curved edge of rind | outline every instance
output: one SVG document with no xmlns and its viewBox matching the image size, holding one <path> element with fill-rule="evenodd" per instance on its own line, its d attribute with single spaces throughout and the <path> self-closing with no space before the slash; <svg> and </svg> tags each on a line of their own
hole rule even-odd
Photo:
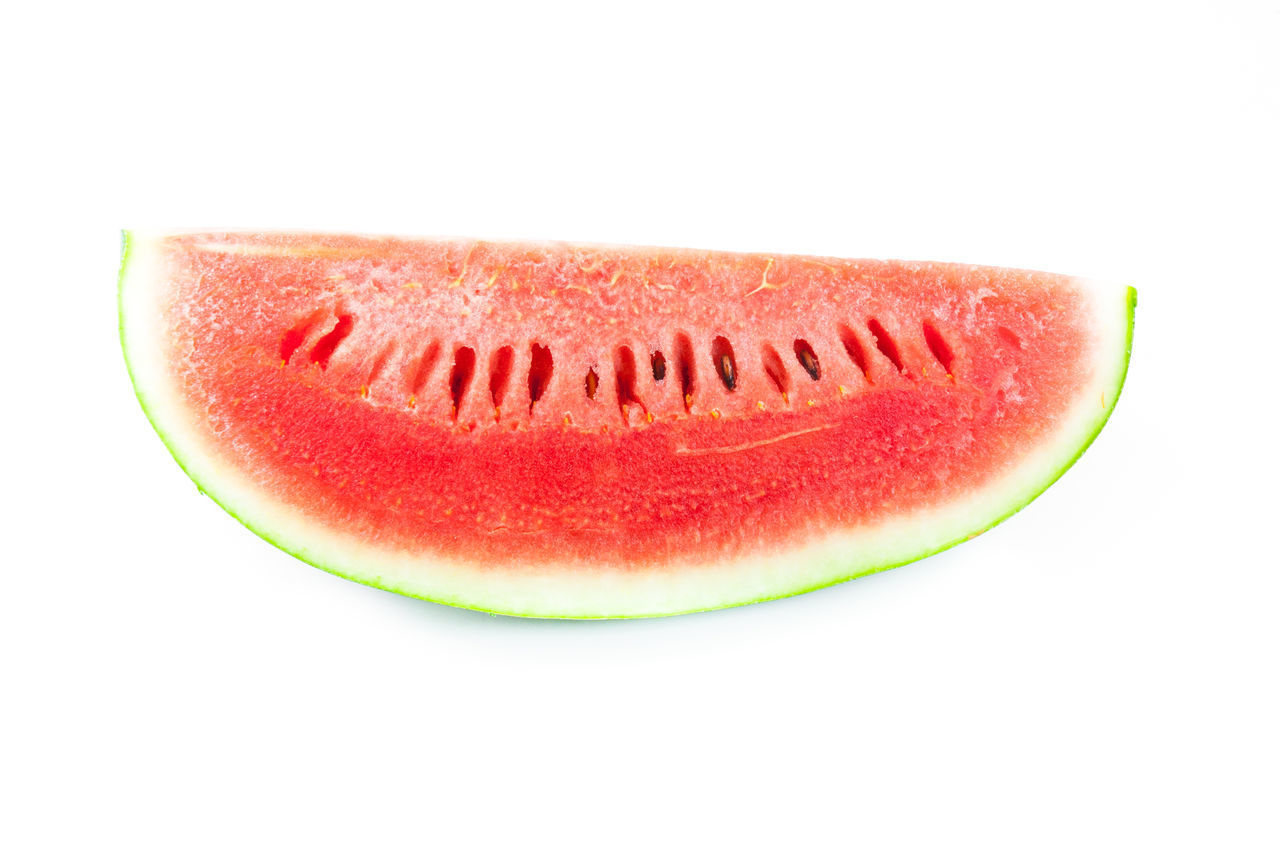
<svg viewBox="0 0 1280 850">
<path fill-rule="evenodd" d="M 1058 468 L 999 516 L 969 533 L 955 538 L 944 544 L 907 559 L 858 571 L 845 576 L 786 593 L 758 598 L 745 605 L 791 597 L 907 565 L 947 550 L 981 535 L 1015 515 L 1044 493 L 1080 459 L 1101 433 L 1117 404 L 1126 379 L 1131 356 L 1137 294 L 1135 286 L 1127 286 L 1126 303 L 1126 331 L 1123 356 L 1114 388 L 1110 395 L 1111 399 L 1078 449 Z"/>
<path fill-rule="evenodd" d="M 121 348 L 127 372 L 143 413 L 172 458 L 197 487 L 202 494 L 209 495 L 201 481 L 191 473 L 187 463 L 164 428 L 160 424 L 152 406 L 148 401 L 148 394 L 139 380 L 130 351 L 125 304 L 125 289 L 131 258 L 137 254 L 138 231 L 122 230 L 122 249 L 121 262 L 117 280 L 117 298 L 118 326 Z M 214 502 L 247 527 L 274 544 L 269 538 L 263 535 L 215 498 Z"/>
<path fill-rule="evenodd" d="M 125 306 L 131 263 L 136 257 L 140 243 L 160 237 L 145 237 L 137 231 L 123 230 L 122 258 L 117 285 L 118 320 L 122 351 L 131 382 L 144 414 L 179 467 L 195 483 L 197 489 L 254 534 L 305 563 L 339 577 L 404 596 L 485 614 L 537 619 L 591 620 L 655 618 L 723 609 L 796 596 L 909 564 L 946 550 L 986 532 L 1026 507 L 1062 476 L 1080 458 L 1101 432 L 1117 403 L 1127 375 L 1132 346 L 1137 291 L 1131 286 L 1126 287 L 1123 352 L 1108 401 L 1072 454 L 1040 480 L 1025 488 L 1015 501 L 969 531 L 905 557 L 836 574 L 815 582 L 796 586 L 781 592 L 738 598 L 670 610 L 604 613 L 556 612 L 497 607 L 445 595 L 416 592 L 414 588 L 337 567 L 319 555 L 293 544 L 237 511 L 215 482 L 201 479 L 160 420 L 131 357 L 128 311 Z"/>
</svg>

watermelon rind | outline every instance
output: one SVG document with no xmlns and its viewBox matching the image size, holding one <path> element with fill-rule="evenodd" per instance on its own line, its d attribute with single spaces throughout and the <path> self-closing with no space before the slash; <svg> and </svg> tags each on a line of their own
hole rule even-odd
<svg viewBox="0 0 1280 850">
<path fill-rule="evenodd" d="M 1018 512 L 1066 472 L 1098 436 L 1115 406 L 1126 378 L 1133 338 L 1136 292 L 1131 286 L 1076 279 L 1083 290 L 1092 294 L 1094 342 L 1089 382 L 1049 435 L 1017 464 L 963 500 L 893 518 L 869 527 L 833 530 L 823 539 L 784 551 L 714 563 L 676 564 L 650 571 L 605 570 L 572 564 L 476 566 L 429 555 L 383 549 L 348 537 L 300 514 L 258 487 L 206 445 L 194 411 L 185 406 L 169 373 L 161 306 L 167 285 L 160 260 L 164 234 L 125 230 L 118 286 L 119 331 L 127 368 L 142 409 L 177 463 L 205 494 L 254 533 L 306 563 L 348 579 L 404 595 L 488 613 L 540 618 L 601 619 L 665 616 L 742 605 L 800 594 L 913 562 L 973 538 Z"/>
</svg>

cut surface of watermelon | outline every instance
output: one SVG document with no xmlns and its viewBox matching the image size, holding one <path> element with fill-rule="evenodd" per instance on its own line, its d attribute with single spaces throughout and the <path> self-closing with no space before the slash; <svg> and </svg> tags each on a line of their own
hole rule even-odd
<svg viewBox="0 0 1280 850">
<path fill-rule="evenodd" d="M 146 413 L 178 462 L 206 493 L 256 533 L 307 562 L 357 581 L 447 604 L 525 616 L 586 618 L 652 616 L 718 608 L 790 595 L 913 561 L 972 537 L 1021 508 L 1066 470 L 1098 433 L 1118 398 L 1128 363 L 1135 299 L 1132 288 L 1057 275 L 987 267 L 650 248 L 293 234 L 127 233 L 119 293 L 122 342 L 134 385 Z"/>
</svg>

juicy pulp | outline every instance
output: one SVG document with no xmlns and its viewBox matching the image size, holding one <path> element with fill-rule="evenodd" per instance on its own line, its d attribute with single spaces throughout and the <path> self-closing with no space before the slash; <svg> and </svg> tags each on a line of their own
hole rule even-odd
<svg viewBox="0 0 1280 850">
<path fill-rule="evenodd" d="M 258 533 L 311 563 L 363 582 L 451 604 L 530 616 L 598 617 L 669 614 L 787 595 L 910 561 L 974 535 L 1021 507 L 1069 466 L 1101 428 L 1123 384 L 1132 326 L 1133 290 L 1056 275 L 980 267 L 662 249 L 309 235 L 208 233 L 128 236 L 121 281 L 121 334 L 139 398 L 170 450 L 206 492 Z"/>
</svg>

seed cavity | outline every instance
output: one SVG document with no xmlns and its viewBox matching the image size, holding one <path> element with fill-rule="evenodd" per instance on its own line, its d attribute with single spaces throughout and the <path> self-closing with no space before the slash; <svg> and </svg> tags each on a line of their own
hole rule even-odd
<svg viewBox="0 0 1280 850">
<path fill-rule="evenodd" d="M 944 369 L 947 375 L 952 375 L 952 367 L 954 359 L 953 351 L 936 327 L 928 321 L 923 321 L 923 330 L 927 345 L 935 358 Z"/>
<path fill-rule="evenodd" d="M 877 320 L 873 318 L 868 321 L 868 327 L 875 341 L 877 348 L 885 357 L 889 359 L 899 373 L 903 372 L 903 365 L 897 345 L 882 324 Z"/>
<path fill-rule="evenodd" d="M 846 352 L 850 358 L 859 369 L 865 378 L 870 382 L 870 375 L 868 369 L 868 363 L 865 351 L 860 340 L 851 328 L 843 323 L 837 327 L 839 337 Z"/>
<path fill-rule="evenodd" d="M 793 348 L 798 361 L 809 375 L 812 380 L 817 381 L 821 376 L 821 368 L 817 357 L 811 345 L 805 339 L 795 339 Z"/>
<path fill-rule="evenodd" d="M 717 336 L 713 341 L 711 347 L 712 360 L 716 371 L 725 387 L 730 391 L 736 390 L 737 372 L 736 359 L 730 342 L 723 336 Z"/>
<path fill-rule="evenodd" d="M 324 308 L 320 308 L 310 314 L 299 321 L 282 336 L 280 347 L 280 355 L 282 363 L 288 363 L 292 356 L 302 344 L 310 333 L 322 319 L 326 312 Z"/>
<path fill-rule="evenodd" d="M 774 347 L 767 343 L 762 346 L 762 365 L 766 374 L 786 400 L 790 389 L 790 380 L 782 359 Z"/>
<path fill-rule="evenodd" d="M 420 395 L 439 358 L 442 344 L 437 340 L 433 340 L 427 347 L 419 360 L 417 367 L 411 379 L 410 388 L 411 397 Z"/>
<path fill-rule="evenodd" d="M 677 334 L 674 339 L 676 366 L 680 381 L 681 395 L 686 411 L 690 409 L 694 392 L 696 387 L 696 367 L 693 347 L 689 336 L 682 332 Z"/>
<path fill-rule="evenodd" d="M 508 345 L 500 348 L 491 355 L 489 365 L 490 376 L 489 381 L 489 390 L 492 402 L 495 409 L 495 418 L 499 418 L 502 404 L 508 385 L 514 360 L 514 349 Z"/>
<path fill-rule="evenodd" d="M 1002 341 L 1016 350 L 1021 350 L 1022 346 L 1021 339 L 1016 333 L 1004 326 L 997 327 L 997 334 Z"/>
<path fill-rule="evenodd" d="M 310 353 L 310 361 L 317 364 L 322 368 L 326 368 L 338 346 L 353 332 L 354 320 L 350 314 L 344 314 L 339 316 L 335 327 L 318 341 Z"/>
<path fill-rule="evenodd" d="M 380 377 L 396 347 L 394 342 L 389 342 L 383 348 L 372 363 L 364 384 L 366 397 L 368 389 Z"/>
<path fill-rule="evenodd" d="M 642 410 L 645 408 L 637 393 L 636 386 L 636 362 L 632 350 L 626 346 L 619 346 L 614 352 L 614 367 L 616 379 L 616 393 L 620 411 L 624 422 L 628 422 L 626 406 L 633 404 L 641 405 Z"/>
<path fill-rule="evenodd" d="M 655 382 L 660 382 L 664 380 L 666 375 L 666 361 L 665 357 L 661 351 L 656 351 L 652 353 L 651 361 L 652 373 Z"/>
<path fill-rule="evenodd" d="M 530 413 L 532 413 L 533 407 L 543 395 L 550 383 L 553 371 L 553 360 L 549 347 L 533 343 L 531 347 L 531 363 L 528 378 L 528 384 L 530 399 Z"/>
<path fill-rule="evenodd" d="M 585 377 L 585 388 L 586 394 L 589 399 L 594 399 L 599 382 L 598 375 L 594 367 L 589 369 Z"/>
<path fill-rule="evenodd" d="M 476 354 L 473 348 L 463 346 L 456 349 L 449 381 L 449 386 L 452 405 L 452 417 L 456 420 L 463 400 L 472 380 L 476 359 Z"/>
</svg>

